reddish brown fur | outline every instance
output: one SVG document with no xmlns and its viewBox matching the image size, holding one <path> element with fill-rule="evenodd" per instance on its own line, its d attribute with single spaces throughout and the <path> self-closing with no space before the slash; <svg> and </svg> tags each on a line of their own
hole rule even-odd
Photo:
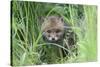
<svg viewBox="0 0 100 67">
<path fill-rule="evenodd" d="M 64 23 L 60 20 L 62 19 L 57 16 L 52 16 L 48 17 L 46 20 L 45 18 L 44 24 L 43 22 L 41 29 L 42 27 L 42 31 L 47 31 L 49 29 L 57 29 L 64 30 Z"/>
<path fill-rule="evenodd" d="M 60 17 L 56 16 L 50 16 L 46 18 L 45 17 L 44 23 L 43 23 L 41 28 L 43 33 L 45 34 L 43 34 L 44 36 L 47 40 L 55 42 L 59 40 L 63 37 L 64 31 L 64 23 Z"/>
</svg>

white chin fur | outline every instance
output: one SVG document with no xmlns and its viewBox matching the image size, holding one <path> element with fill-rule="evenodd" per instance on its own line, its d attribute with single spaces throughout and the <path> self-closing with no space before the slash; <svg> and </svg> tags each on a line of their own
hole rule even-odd
<svg viewBox="0 0 100 67">
<path fill-rule="evenodd" d="M 55 38 L 56 42 L 58 39 L 56 36 Z"/>
<path fill-rule="evenodd" d="M 49 40 L 52 41 L 52 37 L 49 37 Z M 57 39 L 59 38 L 55 37 L 55 41 L 59 40 Z"/>
<path fill-rule="evenodd" d="M 50 42 L 52 39 L 52 37 L 49 37 Z"/>
</svg>

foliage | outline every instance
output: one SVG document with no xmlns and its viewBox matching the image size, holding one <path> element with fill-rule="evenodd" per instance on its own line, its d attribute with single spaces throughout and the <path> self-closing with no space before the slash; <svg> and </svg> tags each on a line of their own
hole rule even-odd
<svg viewBox="0 0 100 67">
<path fill-rule="evenodd" d="M 11 65 L 29 65 L 42 64 L 46 64 L 46 62 L 51 64 L 52 63 L 63 63 L 78 62 L 95 61 L 97 60 L 97 31 L 96 27 L 97 23 L 97 15 L 96 13 L 97 7 L 93 5 L 94 6 L 86 5 L 81 5 L 63 4 L 45 3 L 34 2 L 22 1 L 12 1 L 11 4 L 11 57 L 12 55 L 11 61 Z M 75 56 L 75 54 L 68 56 L 64 58 L 59 58 L 54 54 L 59 50 L 56 50 L 53 48 L 51 46 L 56 46 L 61 48 L 65 48 L 63 47 L 62 47 L 57 44 L 53 44 L 50 46 L 50 44 L 43 41 L 42 36 L 41 30 L 40 28 L 42 23 L 41 23 L 39 18 L 42 17 L 50 16 L 51 15 L 58 15 L 63 17 L 65 22 L 71 24 L 74 31 L 77 34 L 78 38 L 77 44 L 78 46 L 78 51 L 79 55 L 77 56 Z M 47 58 L 44 60 L 42 57 L 42 60 L 41 60 L 41 56 L 45 56 Z M 42 50 L 43 47 L 45 50 L 44 52 L 43 48 Z M 45 51 L 47 54 L 45 55 Z M 52 57 L 52 58 L 49 57 L 53 56 Z M 43 62 L 42 62 L 43 60 L 45 61 Z"/>
</svg>

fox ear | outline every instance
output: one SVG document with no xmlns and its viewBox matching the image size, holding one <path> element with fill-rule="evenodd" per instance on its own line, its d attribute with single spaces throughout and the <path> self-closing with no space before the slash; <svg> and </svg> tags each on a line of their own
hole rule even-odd
<svg viewBox="0 0 100 67">
<path fill-rule="evenodd" d="M 58 19 L 63 22 L 64 22 L 64 21 L 63 17 L 59 16 L 58 15 Z"/>
<path fill-rule="evenodd" d="M 44 17 L 42 16 L 41 16 L 38 18 L 40 22 L 43 22 L 44 21 Z"/>
<path fill-rule="evenodd" d="M 64 21 L 63 17 L 60 17 L 60 19 L 63 23 Z"/>
<path fill-rule="evenodd" d="M 39 16 L 41 17 L 38 17 L 38 20 L 41 25 L 42 25 L 43 21 L 44 23 L 45 18 L 43 16 Z"/>
</svg>

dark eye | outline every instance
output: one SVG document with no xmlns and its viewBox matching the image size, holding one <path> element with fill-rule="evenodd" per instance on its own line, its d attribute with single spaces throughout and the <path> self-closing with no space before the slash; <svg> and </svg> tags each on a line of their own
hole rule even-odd
<svg viewBox="0 0 100 67">
<path fill-rule="evenodd" d="M 51 30 L 47 30 L 48 33 L 51 33 Z"/>
<path fill-rule="evenodd" d="M 62 32 L 60 30 L 56 30 L 56 33 Z"/>
</svg>

